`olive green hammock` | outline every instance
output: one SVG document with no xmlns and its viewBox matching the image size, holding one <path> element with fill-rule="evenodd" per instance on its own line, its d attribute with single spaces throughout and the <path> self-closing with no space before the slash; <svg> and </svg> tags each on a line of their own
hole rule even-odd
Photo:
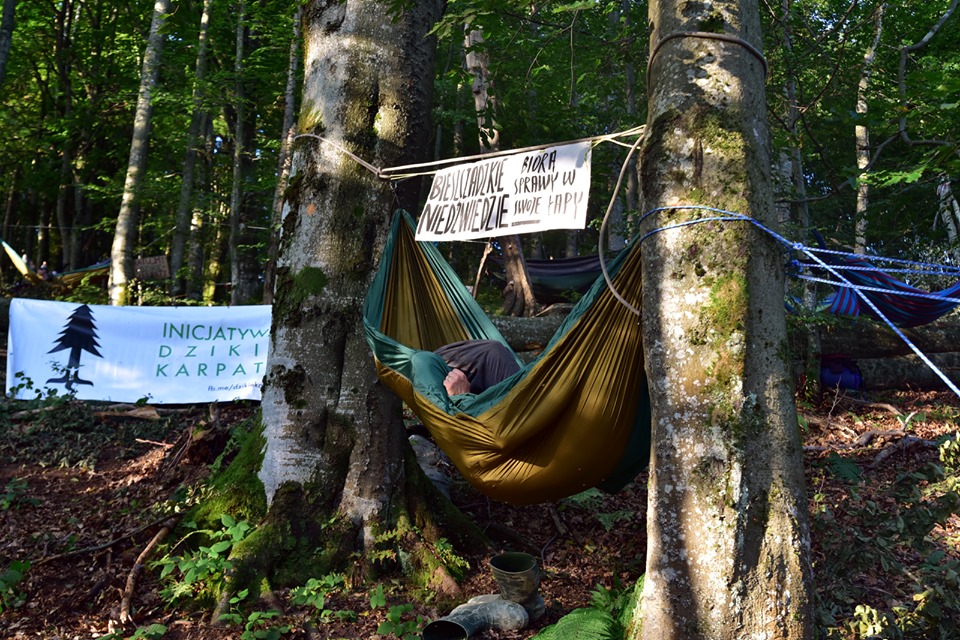
<svg viewBox="0 0 960 640">
<path fill-rule="evenodd" d="M 396 213 L 380 264 L 364 304 L 364 326 L 380 378 L 412 409 L 463 476 L 479 491 L 502 502 L 526 504 L 555 500 L 595 487 L 613 492 L 628 484 L 648 462 L 650 442 L 650 411 L 641 346 L 641 328 L 637 315 L 618 300 L 601 277 L 579 301 L 540 355 L 510 377 L 479 394 L 448 397 L 442 382 L 449 368 L 433 350 L 453 342 L 475 338 L 506 342 L 433 244 L 414 241 L 414 222 L 406 211 Z M 639 308 L 640 281 L 640 245 L 635 242 L 607 267 L 615 290 Z"/>
</svg>

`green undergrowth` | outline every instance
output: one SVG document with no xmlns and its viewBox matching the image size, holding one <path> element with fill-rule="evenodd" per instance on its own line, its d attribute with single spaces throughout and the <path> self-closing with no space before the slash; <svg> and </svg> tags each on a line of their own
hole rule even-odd
<svg viewBox="0 0 960 640">
<path fill-rule="evenodd" d="M 899 475 L 893 480 L 871 490 L 869 498 L 863 488 L 861 471 L 856 462 L 836 456 L 828 459 L 821 470 L 848 484 L 849 498 L 844 505 L 832 504 L 824 494 L 815 494 L 812 534 L 823 546 L 823 558 L 815 568 L 817 584 L 817 625 L 820 638 L 945 640 L 960 637 L 960 562 L 949 548 L 954 545 L 934 533 L 960 512 L 960 437 L 956 434 L 941 440 L 939 461 Z"/>
<path fill-rule="evenodd" d="M 541 630 L 537 635 L 533 636 L 535 640 L 620 640 L 626 637 L 643 588 L 643 576 L 634 585 L 628 588 L 617 584 L 611 589 L 598 585 L 591 594 L 590 606 L 576 609 L 562 618 L 556 623 Z"/>
<path fill-rule="evenodd" d="M 179 428 L 177 416 L 168 416 L 155 420 L 126 420 L 111 421 L 98 418 L 97 413 L 111 404 L 79 401 L 71 394 L 43 393 L 35 388 L 32 381 L 18 373 L 14 392 L 27 399 L 0 402 L 0 458 L 10 462 L 23 462 L 48 467 L 78 467 L 92 470 L 105 450 L 111 448 L 120 458 L 131 458 L 141 454 L 152 446 L 143 442 L 163 440 L 168 433 Z"/>
</svg>

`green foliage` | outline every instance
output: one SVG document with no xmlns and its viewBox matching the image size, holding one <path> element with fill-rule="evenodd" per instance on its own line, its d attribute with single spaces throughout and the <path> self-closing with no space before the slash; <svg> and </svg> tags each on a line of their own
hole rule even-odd
<svg viewBox="0 0 960 640">
<path fill-rule="evenodd" d="M 120 632 L 114 632 L 100 637 L 96 640 L 156 640 L 163 637 L 166 633 L 168 629 L 165 625 L 155 623 L 145 627 L 139 627 L 132 635 L 128 636 Z"/>
<path fill-rule="evenodd" d="M 15 560 L 10 562 L 5 570 L 0 573 L 0 613 L 20 607 L 26 601 L 26 595 L 18 589 L 18 585 L 23 579 L 30 567 L 30 561 L 17 561 Z"/>
<path fill-rule="evenodd" d="M 862 471 L 856 462 L 848 458 L 844 458 L 835 452 L 831 452 L 826 461 L 827 467 L 832 475 L 853 485 L 859 484 L 862 479 Z"/>
<path fill-rule="evenodd" d="M 0 510 L 6 511 L 16 506 L 28 505 L 33 506 L 39 504 L 39 500 L 35 498 L 26 497 L 26 492 L 28 486 L 26 480 L 18 478 L 13 478 L 8 482 L 0 496 Z"/>
<path fill-rule="evenodd" d="M 574 610 L 559 620 L 556 624 L 548 626 L 533 637 L 537 640 L 618 640 L 624 637 L 626 627 L 637 603 L 636 595 L 642 587 L 642 578 L 639 584 L 631 588 L 622 588 L 619 584 L 610 589 L 598 584 L 592 593 L 590 606 Z"/>
<path fill-rule="evenodd" d="M 193 531 L 179 541 L 174 547 L 178 547 L 192 536 L 200 535 L 209 540 L 209 544 L 202 544 L 182 555 L 172 555 L 172 551 L 153 563 L 154 567 L 160 569 L 160 579 L 164 584 L 160 595 L 171 605 L 186 600 L 207 604 L 213 601 L 224 585 L 227 572 L 233 568 L 233 563 L 229 559 L 230 550 L 250 533 L 251 527 L 245 520 L 237 521 L 228 514 L 222 514 L 221 518 L 222 528 L 218 530 L 206 529 Z"/>
<path fill-rule="evenodd" d="M 857 493 L 852 493 L 843 513 L 836 512 L 821 501 L 819 508 L 813 510 L 813 532 L 824 544 L 824 560 L 817 568 L 819 586 L 818 619 L 826 637 L 885 638 L 923 639 L 956 637 L 960 618 L 960 562 L 947 555 L 930 533 L 960 512 L 960 480 L 945 471 L 954 446 L 941 446 L 941 465 L 930 464 L 915 472 L 903 474 L 884 488 L 877 500 L 861 499 Z M 877 600 L 870 584 L 880 580 L 901 580 L 908 574 L 915 590 L 910 601 Z M 912 557 L 922 558 L 919 568 L 908 572 L 903 559 Z M 859 575 L 871 576 L 867 585 L 854 578 Z"/>
<path fill-rule="evenodd" d="M 330 618 L 335 618 L 339 620 L 356 620 L 357 613 L 347 610 L 332 610 L 326 608 L 328 596 L 346 589 L 346 580 L 343 574 L 333 573 L 320 578 L 310 578 L 305 585 L 291 589 L 290 594 L 292 604 L 300 606 L 306 605 L 314 608 L 320 620 L 324 621 Z"/>
<path fill-rule="evenodd" d="M 106 446 L 116 447 L 120 456 L 127 457 L 141 454 L 148 446 L 138 440 L 161 440 L 176 424 L 177 418 L 173 416 L 158 420 L 140 420 L 109 423 L 96 417 L 97 404 L 77 401 L 70 396 L 37 393 L 34 399 L 0 403 L 0 454 L 11 462 L 28 461 L 46 466 L 93 468 L 98 457 Z M 2 428 L 6 417 L 14 412 L 35 410 L 29 422 L 21 419 L 18 428 Z M 28 394 L 33 387 L 31 381 L 20 376 L 21 384 Z"/>
<path fill-rule="evenodd" d="M 608 512 L 603 511 L 605 499 L 605 494 L 597 488 L 591 488 L 578 494 L 563 499 L 561 503 L 588 511 L 598 520 L 607 532 L 611 531 L 619 522 L 628 522 L 636 518 L 636 510 L 620 509 Z"/>
<path fill-rule="evenodd" d="M 274 610 L 264 611 L 253 611 L 245 616 L 239 611 L 239 605 L 246 599 L 249 594 L 248 590 L 242 590 L 230 599 L 231 611 L 220 616 L 219 621 L 243 626 L 243 630 L 239 637 L 240 640 L 277 640 L 291 631 L 288 625 L 277 626 L 270 625 L 269 621 L 281 615 L 279 611 Z"/>
<path fill-rule="evenodd" d="M 952 437 L 946 438 L 939 446 L 939 457 L 944 466 L 945 471 L 955 475 L 960 473 L 960 433 L 955 433 Z"/>
<path fill-rule="evenodd" d="M 426 619 L 420 616 L 410 617 L 406 614 L 413 612 L 413 605 L 408 603 L 390 606 L 386 614 L 386 619 L 378 625 L 377 634 L 393 637 L 402 640 L 415 640 L 418 636 L 419 629 L 426 623 Z M 381 583 L 370 593 L 370 604 L 372 611 L 387 606 L 386 594 Z"/>
</svg>

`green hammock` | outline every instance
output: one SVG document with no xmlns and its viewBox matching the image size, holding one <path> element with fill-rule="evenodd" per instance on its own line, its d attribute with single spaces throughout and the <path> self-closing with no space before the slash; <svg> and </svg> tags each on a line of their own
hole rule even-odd
<svg viewBox="0 0 960 640">
<path fill-rule="evenodd" d="M 414 221 L 405 210 L 396 214 L 379 268 L 364 304 L 364 329 L 376 362 L 379 377 L 411 408 L 461 473 L 478 490 L 494 499 L 515 504 L 528 504 L 559 499 L 596 486 L 612 493 L 627 484 L 647 465 L 650 443 L 650 412 L 638 317 L 613 296 L 601 277 L 581 299 L 537 359 L 523 366 L 518 373 L 479 394 L 448 397 L 442 383 L 448 368 L 433 351 L 447 343 L 470 339 L 504 340 L 433 244 L 414 241 Z M 616 290 L 639 308 L 640 280 L 640 253 L 636 244 L 624 251 L 607 267 Z"/>
</svg>

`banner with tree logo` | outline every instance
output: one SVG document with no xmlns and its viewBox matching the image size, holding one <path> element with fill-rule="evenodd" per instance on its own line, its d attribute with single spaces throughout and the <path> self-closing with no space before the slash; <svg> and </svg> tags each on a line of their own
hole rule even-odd
<svg viewBox="0 0 960 640">
<path fill-rule="evenodd" d="M 78 399 L 132 402 L 144 399 L 152 403 L 190 403 L 246 399 L 259 400 L 269 344 L 271 306 L 205 307 L 122 307 L 17 299 L 11 301 L 6 377 L 8 393 L 23 400 L 33 398 L 38 390 L 44 393 L 54 389 L 60 395 L 73 393 Z"/>
</svg>

